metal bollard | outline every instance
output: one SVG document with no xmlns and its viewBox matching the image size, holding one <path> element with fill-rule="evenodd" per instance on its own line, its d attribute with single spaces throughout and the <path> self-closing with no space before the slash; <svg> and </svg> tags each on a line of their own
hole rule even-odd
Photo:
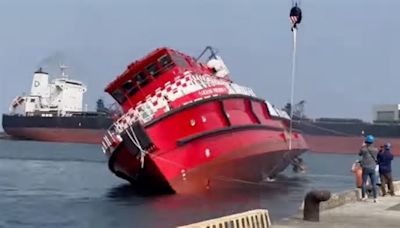
<svg viewBox="0 0 400 228">
<path fill-rule="evenodd" d="M 314 190 L 306 194 L 304 202 L 303 219 L 304 220 L 309 221 L 313 221 L 318 222 L 319 220 L 319 215 L 320 207 L 319 209 L 320 202 L 325 201 L 326 201 L 331 197 L 331 193 L 328 191 L 324 191 Z"/>
</svg>

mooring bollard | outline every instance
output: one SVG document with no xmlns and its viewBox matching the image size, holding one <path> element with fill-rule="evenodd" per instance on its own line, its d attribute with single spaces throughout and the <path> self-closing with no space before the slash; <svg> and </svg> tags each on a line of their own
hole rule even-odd
<svg viewBox="0 0 400 228">
<path fill-rule="evenodd" d="M 303 220 L 310 221 L 314 221 L 318 222 L 319 220 L 319 215 L 320 207 L 319 209 L 320 202 L 325 201 L 326 201 L 331 197 L 331 193 L 328 191 L 322 191 L 314 190 L 306 194 L 304 202 L 303 216 Z"/>
</svg>

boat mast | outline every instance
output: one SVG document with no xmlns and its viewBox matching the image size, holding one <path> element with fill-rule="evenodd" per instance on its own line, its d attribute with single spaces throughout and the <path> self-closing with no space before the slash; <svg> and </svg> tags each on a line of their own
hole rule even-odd
<svg viewBox="0 0 400 228">
<path fill-rule="evenodd" d="M 63 64 L 60 64 L 59 66 L 61 73 L 61 77 L 67 79 L 68 79 L 68 76 L 65 72 L 66 69 L 69 68 L 69 67 Z"/>
</svg>

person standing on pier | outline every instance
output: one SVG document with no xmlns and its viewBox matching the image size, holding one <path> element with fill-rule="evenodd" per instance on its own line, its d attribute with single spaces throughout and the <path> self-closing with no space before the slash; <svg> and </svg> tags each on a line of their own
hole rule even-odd
<svg viewBox="0 0 400 228">
<path fill-rule="evenodd" d="M 371 185 L 374 199 L 374 202 L 376 202 L 377 195 L 376 178 L 375 170 L 377 163 L 377 158 L 378 150 L 371 144 L 373 144 L 375 140 L 373 136 L 372 135 L 368 135 L 365 139 L 365 141 L 362 146 L 359 153 L 359 156 L 361 156 L 362 178 L 362 199 L 365 200 L 367 199 L 366 194 L 366 184 L 368 177 L 369 177 L 371 181 Z"/>
<path fill-rule="evenodd" d="M 388 190 L 389 194 L 393 196 L 394 194 L 393 182 L 392 178 L 391 169 L 391 163 L 393 159 L 393 155 L 391 151 L 391 144 L 387 142 L 384 146 L 383 150 L 381 150 L 378 154 L 377 158 L 379 166 L 379 173 L 381 181 L 381 187 L 382 195 L 385 197 L 386 193 L 385 185 L 388 185 Z"/>
</svg>

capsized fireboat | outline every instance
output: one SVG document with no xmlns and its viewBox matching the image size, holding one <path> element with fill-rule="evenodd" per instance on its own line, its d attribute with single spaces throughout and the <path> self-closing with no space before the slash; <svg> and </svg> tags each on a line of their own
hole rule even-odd
<svg viewBox="0 0 400 228">
<path fill-rule="evenodd" d="M 300 132 L 294 130 L 289 134 L 289 126 L 290 118 L 286 112 L 276 108 L 268 102 L 257 97 L 252 89 L 234 83 L 229 77 L 229 71 L 221 58 L 217 56 L 211 47 L 207 47 L 200 57 L 194 58 L 169 48 L 158 48 L 140 60 L 130 64 L 124 72 L 104 89 L 123 107 L 124 115 L 113 124 L 103 138 L 102 149 L 109 158 L 108 167 L 115 175 L 128 181 L 136 188 L 148 192 L 183 192 L 208 188 L 213 177 L 224 177 L 239 178 L 258 182 L 265 176 L 272 177 L 282 171 L 300 155 L 307 150 L 307 146 Z M 211 55 L 203 64 L 200 60 L 206 51 L 210 51 Z"/>
</svg>

